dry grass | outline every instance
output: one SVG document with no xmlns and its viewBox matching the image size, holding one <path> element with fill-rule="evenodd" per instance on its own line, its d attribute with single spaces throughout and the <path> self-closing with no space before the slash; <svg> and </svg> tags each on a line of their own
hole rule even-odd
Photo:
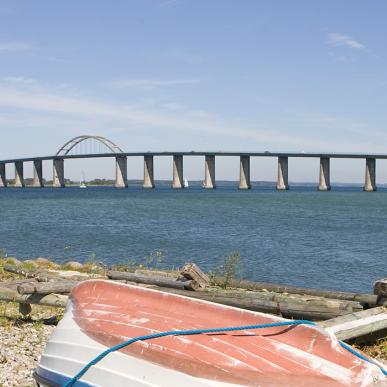
<svg viewBox="0 0 387 387">
<path fill-rule="evenodd" d="M 368 355 L 374 358 L 379 359 L 386 360 L 387 362 L 387 338 L 384 338 L 377 341 L 377 342 L 372 345 L 360 346 L 359 348 Z"/>
</svg>

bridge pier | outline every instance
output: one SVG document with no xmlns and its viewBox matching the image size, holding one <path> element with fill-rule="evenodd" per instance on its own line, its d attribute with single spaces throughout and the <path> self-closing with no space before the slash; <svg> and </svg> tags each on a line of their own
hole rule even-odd
<svg viewBox="0 0 387 387">
<path fill-rule="evenodd" d="M 53 159 L 53 185 L 51 185 L 55 188 L 64 188 L 65 186 L 64 171 L 64 160 L 62 159 Z"/>
<path fill-rule="evenodd" d="M 240 156 L 240 176 L 239 189 L 251 189 L 250 176 L 250 156 Z"/>
<path fill-rule="evenodd" d="M 24 165 L 23 161 L 16 161 L 15 164 L 15 177 L 14 186 L 17 187 L 25 187 L 24 176 Z"/>
<path fill-rule="evenodd" d="M 287 157 L 282 156 L 278 157 L 278 169 L 277 190 L 287 190 L 289 189 L 288 180 L 288 157 Z"/>
<path fill-rule="evenodd" d="M 6 172 L 6 164 L 4 163 L 0 163 L 0 187 L 7 187 Z"/>
<path fill-rule="evenodd" d="M 184 188 L 183 171 L 183 156 L 181 155 L 173 155 L 173 177 L 172 188 L 177 189 L 179 189 Z"/>
<path fill-rule="evenodd" d="M 366 158 L 366 163 L 365 180 L 364 191 L 368 192 L 372 192 L 377 190 L 376 181 L 376 162 L 375 158 Z"/>
<path fill-rule="evenodd" d="M 44 185 L 43 181 L 42 168 L 42 161 L 40 160 L 35 160 L 33 163 L 33 176 L 32 187 L 43 187 Z"/>
<path fill-rule="evenodd" d="M 153 188 L 155 187 L 154 178 L 154 172 L 153 161 L 154 157 L 151 155 L 145 155 L 144 158 L 144 173 L 143 188 Z"/>
<path fill-rule="evenodd" d="M 126 188 L 128 187 L 127 176 L 127 157 L 125 156 L 117 156 L 116 159 L 116 178 L 115 187 L 118 188 Z"/>
<path fill-rule="evenodd" d="M 205 155 L 205 171 L 204 188 L 207 189 L 215 189 L 216 187 L 215 174 L 215 156 L 213 155 Z"/>
<path fill-rule="evenodd" d="M 321 157 L 320 160 L 320 164 L 319 183 L 318 190 L 321 191 L 327 191 L 331 190 L 330 179 L 330 159 L 327 157 Z"/>
</svg>

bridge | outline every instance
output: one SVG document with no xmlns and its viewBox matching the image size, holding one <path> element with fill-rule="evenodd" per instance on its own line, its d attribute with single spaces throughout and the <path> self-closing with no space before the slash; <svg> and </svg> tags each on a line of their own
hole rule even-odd
<svg viewBox="0 0 387 387">
<path fill-rule="evenodd" d="M 330 158 L 365 159 L 365 178 L 364 191 L 371 192 L 376 190 L 376 159 L 387 159 L 387 154 L 326 153 L 282 152 L 200 152 L 196 151 L 182 152 L 125 152 L 110 140 L 100 136 L 83 135 L 74 138 L 64 144 L 55 155 L 38 157 L 32 157 L 0 160 L 0 187 L 7 187 L 8 183 L 6 175 L 6 164 L 14 164 L 15 172 L 14 187 L 25 187 L 24 174 L 24 163 L 33 162 L 33 174 L 32 187 L 44 187 L 42 161 L 51 159 L 53 163 L 53 187 L 65 187 L 64 163 L 66 159 L 91 158 L 116 158 L 116 168 L 115 187 L 124 188 L 128 187 L 127 174 L 127 157 L 142 156 L 144 160 L 144 169 L 143 188 L 155 188 L 153 162 L 155 156 L 173 156 L 172 187 L 176 189 L 184 188 L 183 161 L 183 156 L 199 156 L 204 157 L 204 189 L 216 189 L 215 170 L 215 156 L 230 156 L 239 157 L 240 161 L 239 189 L 251 189 L 250 174 L 250 157 L 274 157 L 278 159 L 277 190 L 289 190 L 288 175 L 288 159 L 293 157 L 302 158 L 320 158 L 320 165 L 318 190 L 327 191 L 331 190 L 330 177 Z"/>
</svg>

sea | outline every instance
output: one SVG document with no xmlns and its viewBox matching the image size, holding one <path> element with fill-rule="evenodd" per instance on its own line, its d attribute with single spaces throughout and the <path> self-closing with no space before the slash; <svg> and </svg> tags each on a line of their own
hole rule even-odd
<svg viewBox="0 0 387 387">
<path fill-rule="evenodd" d="M 199 182 L 191 182 L 189 189 L 173 190 L 167 182 L 158 182 L 154 190 L 143 189 L 139 183 L 130 183 L 129 189 L 116 189 L 112 187 L 68 187 L 64 189 L 8 188 L 0 189 L 0 255 L 28 259 L 47 257 L 57 262 L 94 260 L 108 266 L 119 264 L 141 265 L 162 268 L 176 268 L 187 262 L 194 262 L 207 271 L 222 272 L 225 260 L 232 254 L 240 255 L 240 259 L 235 268 L 235 277 L 305 287 L 358 292 L 372 292 L 373 281 L 387 276 L 387 187 L 371 193 L 363 192 L 360 186 L 334 185 L 331 192 L 317 192 L 315 185 L 301 184 L 292 185 L 290 190 L 283 192 L 276 191 L 273 183 L 253 183 L 252 190 L 238 190 L 236 182 L 218 182 L 216 190 L 204 190 Z"/>
</svg>

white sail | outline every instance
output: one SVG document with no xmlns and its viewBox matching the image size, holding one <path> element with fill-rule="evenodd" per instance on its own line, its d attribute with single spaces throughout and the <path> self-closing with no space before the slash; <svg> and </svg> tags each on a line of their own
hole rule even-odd
<svg viewBox="0 0 387 387">
<path fill-rule="evenodd" d="M 85 175 L 83 171 L 82 172 L 82 178 L 81 178 L 79 187 L 82 188 L 87 188 L 86 184 L 85 183 Z"/>
</svg>

